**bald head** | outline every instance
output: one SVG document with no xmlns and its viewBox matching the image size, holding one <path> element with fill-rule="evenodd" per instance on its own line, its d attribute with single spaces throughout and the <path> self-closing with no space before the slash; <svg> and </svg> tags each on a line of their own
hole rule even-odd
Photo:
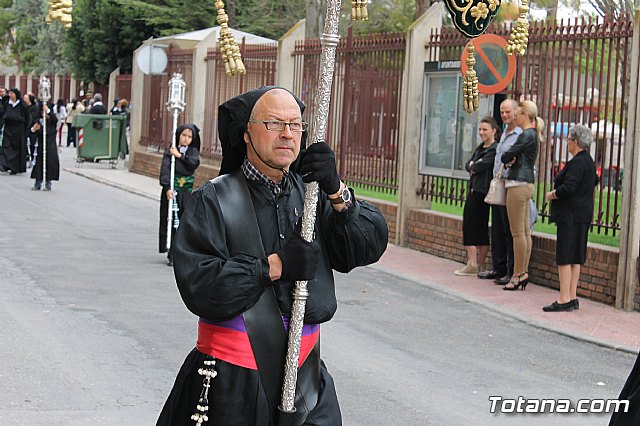
<svg viewBox="0 0 640 426">
<path fill-rule="evenodd" d="M 275 88 L 264 93 L 258 100 L 254 106 L 251 113 L 250 120 L 264 120 L 268 119 L 261 116 L 267 114 L 274 114 L 279 110 L 286 109 L 291 110 L 296 109 L 301 117 L 300 108 L 294 97 L 286 90 L 279 88 Z"/>
<path fill-rule="evenodd" d="M 507 131 L 511 131 L 516 127 L 515 120 L 515 111 L 518 106 L 518 102 L 512 99 L 505 99 L 500 106 L 500 113 L 502 121 L 507 125 Z"/>
</svg>

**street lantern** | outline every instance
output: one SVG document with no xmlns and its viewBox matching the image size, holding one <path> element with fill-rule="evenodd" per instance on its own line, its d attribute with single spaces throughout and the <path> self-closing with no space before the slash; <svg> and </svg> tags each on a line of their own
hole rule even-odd
<svg viewBox="0 0 640 426">
<path fill-rule="evenodd" d="M 186 104 L 186 84 L 183 78 L 181 73 L 174 73 L 169 83 L 169 95 L 167 105 L 169 111 L 172 112 L 176 112 L 176 111 L 180 113 L 184 111 Z"/>
<path fill-rule="evenodd" d="M 39 97 L 44 103 L 48 102 L 50 98 L 51 100 L 51 85 L 49 79 L 43 74 L 40 78 L 38 87 L 39 91 Z"/>
</svg>

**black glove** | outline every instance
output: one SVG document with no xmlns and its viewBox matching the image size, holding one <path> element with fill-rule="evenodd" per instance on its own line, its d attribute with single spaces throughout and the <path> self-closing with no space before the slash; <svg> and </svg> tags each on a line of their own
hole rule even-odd
<svg viewBox="0 0 640 426">
<path fill-rule="evenodd" d="M 314 181 L 318 182 L 321 190 L 328 195 L 337 193 L 340 188 L 340 178 L 337 171 L 335 158 L 335 154 L 329 145 L 323 142 L 313 144 L 301 153 L 301 164 L 300 173 L 304 182 L 307 183 Z"/>
<path fill-rule="evenodd" d="M 309 243 L 304 240 L 298 233 L 294 232 L 284 247 L 276 253 L 280 258 L 282 263 L 282 271 L 280 279 L 296 281 L 300 280 L 310 280 L 314 278 L 319 260 L 320 250 L 320 244 L 316 241 Z"/>
</svg>

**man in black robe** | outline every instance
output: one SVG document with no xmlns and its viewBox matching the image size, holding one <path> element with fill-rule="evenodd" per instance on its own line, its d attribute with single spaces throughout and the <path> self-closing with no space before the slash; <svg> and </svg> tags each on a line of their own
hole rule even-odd
<svg viewBox="0 0 640 426">
<path fill-rule="evenodd" d="M 174 245 L 174 270 L 180 293 L 187 307 L 199 317 L 197 345 L 184 362 L 157 425 L 187 425 L 206 415 L 209 425 L 277 425 L 287 342 L 287 330 L 292 304 L 292 291 L 296 280 L 308 280 L 309 295 L 306 304 L 295 399 L 296 412 L 292 424 L 337 426 L 343 424 L 333 381 L 319 355 L 319 324 L 331 320 L 337 307 L 332 269 L 342 272 L 377 261 L 387 247 L 388 230 L 381 212 L 373 205 L 356 199 L 338 176 L 334 153 L 326 143 L 315 143 L 305 150 L 306 124 L 302 120 L 304 104 L 284 88 L 264 87 L 237 96 L 220 106 L 218 128 L 223 154 L 220 176 L 194 192 L 189 208 L 184 212 Z M 317 180 L 320 190 L 313 243 L 306 242 L 296 229 L 303 214 L 305 183 Z"/>
<path fill-rule="evenodd" d="M 26 171 L 26 137 L 27 125 L 29 121 L 28 112 L 21 100 L 21 94 L 18 89 L 14 88 L 9 90 L 9 97 L 8 102 L 4 103 L 2 147 L 0 149 L 0 171 L 6 172 L 8 171 L 13 175 Z"/>
</svg>

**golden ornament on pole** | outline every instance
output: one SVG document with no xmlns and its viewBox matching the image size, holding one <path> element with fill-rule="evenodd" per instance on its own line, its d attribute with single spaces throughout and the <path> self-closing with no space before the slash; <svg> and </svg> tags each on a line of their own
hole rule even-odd
<svg viewBox="0 0 640 426">
<path fill-rule="evenodd" d="M 467 56 L 466 60 L 467 70 L 463 78 L 463 85 L 462 89 L 463 97 L 463 107 L 464 111 L 470 114 L 476 111 L 479 107 L 479 99 L 478 80 L 474 66 L 476 62 L 474 54 L 476 50 L 471 42 L 467 45 Z"/>
<path fill-rule="evenodd" d="M 242 61 L 241 56 L 240 49 L 228 26 L 229 19 L 224 9 L 225 4 L 223 0 L 218 0 L 214 3 L 217 10 L 217 16 L 216 21 L 221 27 L 218 40 L 218 44 L 225 64 L 225 74 L 234 76 L 240 74 L 244 74 L 246 70 Z"/>
<path fill-rule="evenodd" d="M 529 23 L 527 19 L 527 15 L 529 10 L 528 4 L 528 0 L 521 0 L 521 4 L 519 8 L 519 17 L 515 22 L 510 36 L 508 41 L 507 52 L 511 57 L 514 53 L 518 56 L 524 56 L 528 42 L 529 32 Z"/>
<path fill-rule="evenodd" d="M 351 0 L 351 21 L 364 21 L 368 20 L 367 4 L 367 0 Z"/>
<path fill-rule="evenodd" d="M 71 28 L 72 24 L 72 10 L 73 4 L 72 0 L 50 0 L 48 13 L 45 19 L 46 24 L 50 24 L 54 21 L 59 21 L 67 29 Z"/>
</svg>

